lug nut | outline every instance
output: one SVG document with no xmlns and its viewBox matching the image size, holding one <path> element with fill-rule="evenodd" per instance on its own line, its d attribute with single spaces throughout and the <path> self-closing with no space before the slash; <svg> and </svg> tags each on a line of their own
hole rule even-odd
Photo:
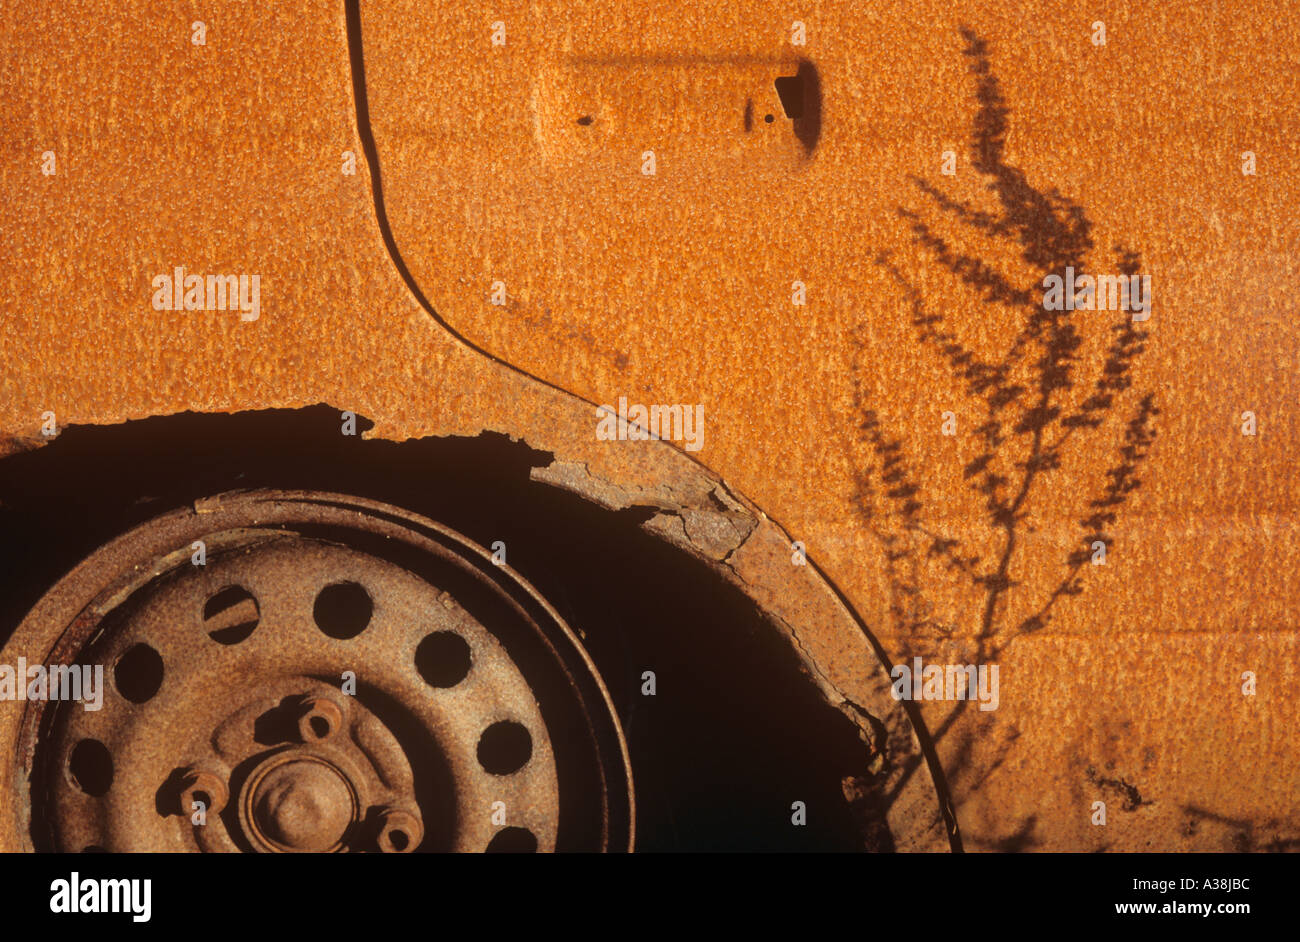
<svg viewBox="0 0 1300 942">
<path fill-rule="evenodd" d="M 186 770 L 181 777 L 181 789 L 179 794 L 180 814 L 188 818 L 195 809 L 195 802 L 202 802 L 206 813 L 218 813 L 223 809 L 228 799 L 228 788 L 221 777 L 209 771 L 190 768 Z"/>
<path fill-rule="evenodd" d="M 328 699 L 317 697 L 308 697 L 303 703 L 298 722 L 299 737 L 303 743 L 315 743 L 327 739 L 341 728 L 343 719 L 341 711 L 337 705 Z"/>
<path fill-rule="evenodd" d="M 423 837 L 423 828 L 417 817 L 399 809 L 384 809 L 379 816 L 379 827 L 377 839 L 379 850 L 384 853 L 411 853 L 418 846 Z"/>
</svg>

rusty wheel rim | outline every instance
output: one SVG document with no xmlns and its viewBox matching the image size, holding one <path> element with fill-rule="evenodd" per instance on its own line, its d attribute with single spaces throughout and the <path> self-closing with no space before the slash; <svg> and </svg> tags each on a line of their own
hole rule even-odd
<svg viewBox="0 0 1300 942">
<path fill-rule="evenodd" d="M 634 824 L 630 763 L 618 718 L 598 673 L 574 634 L 538 592 L 480 547 L 434 521 L 373 501 L 333 494 L 264 491 L 224 495 L 149 522 L 94 553 L 41 599 L 6 647 L 9 657 L 48 664 L 103 665 L 102 707 L 33 700 L 26 704 L 16 738 L 17 829 L 28 849 L 303 852 L 450 850 L 630 850 Z M 200 541 L 205 561 L 194 564 Z"/>
</svg>

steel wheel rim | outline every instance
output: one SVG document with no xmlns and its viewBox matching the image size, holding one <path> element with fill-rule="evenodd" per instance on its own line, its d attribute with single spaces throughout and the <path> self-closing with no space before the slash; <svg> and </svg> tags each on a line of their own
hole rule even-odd
<svg viewBox="0 0 1300 942">
<path fill-rule="evenodd" d="M 539 849 L 630 850 L 634 826 L 630 763 L 618 718 L 598 673 L 573 632 L 535 590 L 480 547 L 431 520 L 376 502 L 335 494 L 261 491 L 220 496 L 147 523 L 94 553 L 41 599 L 6 647 L 12 657 L 44 651 L 45 664 L 104 663 L 103 710 L 89 713 L 80 704 L 28 701 L 15 737 L 16 832 L 26 849 L 387 850 L 485 850 L 530 834 Z M 360 588 L 372 607 L 360 629 L 325 627 L 318 616 L 325 590 L 348 585 Z M 163 663 L 163 682 L 139 703 L 123 661 L 147 644 Z M 74 770 L 74 752 L 89 739 L 101 743 L 114 763 L 102 795 L 87 787 L 86 761 Z M 204 774 L 210 789 L 228 792 L 202 827 L 183 817 L 178 806 Z M 461 639 L 470 667 L 461 678 L 446 675 L 446 656 L 417 660 L 419 645 L 437 637 Z M 315 741 L 309 725 L 311 704 L 338 718 L 339 727 Z M 356 697 L 339 692 L 344 669 L 356 674 Z M 195 539 L 206 543 L 206 566 L 191 564 Z M 411 716 L 429 738 L 422 744 L 412 742 Z M 322 834 L 302 825 L 303 818 L 327 822 Z M 140 807 L 151 789 L 155 818 Z M 218 598 L 236 587 L 251 598 Z M 199 748 L 209 727 L 213 750 Z"/>
</svg>

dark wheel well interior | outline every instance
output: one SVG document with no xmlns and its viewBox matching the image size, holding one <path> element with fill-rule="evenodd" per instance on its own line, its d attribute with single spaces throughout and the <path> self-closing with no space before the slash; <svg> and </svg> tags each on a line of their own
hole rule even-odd
<svg viewBox="0 0 1300 942">
<path fill-rule="evenodd" d="M 552 456 L 498 434 L 392 442 L 344 436 L 338 409 L 320 407 L 220 415 L 186 413 L 108 426 L 69 427 L 45 447 L 0 460 L 0 564 L 7 576 L 0 594 L 0 637 L 7 638 L 42 593 L 91 551 L 132 526 L 199 498 L 234 489 L 269 487 L 337 491 L 389 502 L 435 519 L 481 544 L 505 543 L 508 564 L 536 586 L 581 636 L 610 690 L 627 734 L 637 783 L 638 849 L 891 850 L 892 842 L 871 788 L 867 749 L 853 724 L 827 704 L 805 677 L 794 651 L 752 600 L 702 564 L 641 529 L 651 509 L 605 510 L 574 494 L 530 480 L 530 469 L 550 463 Z M 792 824 L 792 803 L 806 803 L 807 824 Z M 642 695 L 644 671 L 654 671 L 656 695 Z M 845 798 L 842 781 L 858 778 L 854 803 Z"/>
</svg>

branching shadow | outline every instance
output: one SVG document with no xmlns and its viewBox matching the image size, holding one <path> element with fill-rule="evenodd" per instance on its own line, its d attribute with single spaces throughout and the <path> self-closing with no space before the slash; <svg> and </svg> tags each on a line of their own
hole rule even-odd
<svg viewBox="0 0 1300 942">
<path fill-rule="evenodd" d="M 987 529 L 976 538 L 947 536 L 916 459 L 908 457 L 908 435 L 887 428 L 868 393 L 861 367 L 855 372 L 856 455 L 855 510 L 882 547 L 895 627 L 910 638 L 926 632 L 972 646 L 970 664 L 992 661 L 1014 638 L 1043 629 L 1066 598 L 1080 594 L 1096 540 L 1111 545 L 1109 529 L 1142 480 L 1140 474 L 1155 436 L 1156 403 L 1153 394 L 1133 389 L 1133 367 L 1144 350 L 1148 332 L 1127 313 L 1083 312 L 1083 318 L 1115 317 L 1104 354 L 1088 376 L 1087 345 L 1075 311 L 1044 308 L 1042 279 L 1071 267 L 1080 275 L 1091 270 L 1095 249 L 1092 224 L 1082 206 L 1056 190 L 1036 188 L 1004 155 L 1011 113 L 992 68 L 987 42 L 968 29 L 961 30 L 977 102 L 970 138 L 971 165 L 991 195 L 988 210 L 949 195 L 929 180 L 913 178 L 923 209 L 897 209 L 923 255 L 980 300 L 989 320 L 1015 329 L 1001 356 L 990 356 L 962 339 L 962 324 L 937 300 L 928 299 L 886 251 L 874 259 L 906 298 L 915 341 L 942 363 L 959 388 L 982 411 L 975 433 L 981 451 L 961 469 L 963 481 L 978 497 Z M 1113 452 L 1104 486 L 1087 500 L 1076 546 L 1063 548 L 1059 577 L 1028 585 L 1012 577 L 1026 550 L 1026 535 L 1064 504 L 1056 473 L 1071 454 L 1105 451 Z M 961 628 L 937 620 L 924 572 L 936 562 L 981 597 L 974 624 Z M 1028 275 L 1014 276 L 957 243 L 994 241 L 1019 258 Z M 1111 273 L 1135 276 L 1141 267 L 1138 255 L 1117 244 Z M 931 734 L 936 742 L 949 732 L 970 701 L 959 700 Z M 971 736 L 948 765 L 952 776 L 968 768 Z M 1032 820 L 1014 843 L 1031 841 Z M 954 228 L 962 234 L 955 240 L 941 233 Z"/>
<path fill-rule="evenodd" d="M 1223 851 L 1239 853 L 1288 853 L 1300 850 L 1300 833 L 1285 821 L 1273 820 L 1262 822 L 1225 816 L 1194 805 L 1186 805 L 1180 809 L 1185 817 L 1185 832 L 1190 836 L 1196 835 L 1205 824 L 1220 830 L 1224 844 Z"/>
</svg>

